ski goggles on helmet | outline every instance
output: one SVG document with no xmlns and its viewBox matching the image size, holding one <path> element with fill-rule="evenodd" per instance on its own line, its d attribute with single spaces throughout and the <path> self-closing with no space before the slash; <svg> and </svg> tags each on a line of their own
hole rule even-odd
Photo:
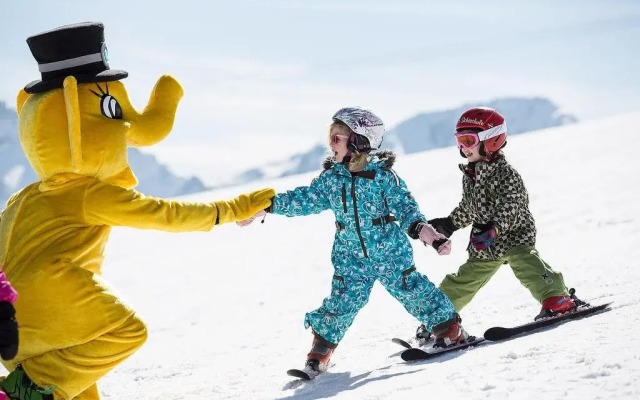
<svg viewBox="0 0 640 400">
<path fill-rule="evenodd" d="M 331 135 L 330 136 L 330 141 L 332 144 L 336 144 L 340 142 L 341 139 L 347 139 L 348 137 L 347 135 L 333 134 Z"/>
<path fill-rule="evenodd" d="M 501 134 L 506 134 L 507 132 L 506 122 L 502 124 L 482 131 L 477 132 L 469 131 L 465 131 L 459 132 L 454 135 L 459 148 L 460 149 L 466 148 L 467 149 L 473 148 L 478 145 L 479 142 L 487 140 L 497 136 Z"/>
<path fill-rule="evenodd" d="M 459 149 L 470 149 L 475 148 L 479 144 L 480 140 L 478 134 L 475 132 L 462 132 L 454 134 Z"/>
</svg>

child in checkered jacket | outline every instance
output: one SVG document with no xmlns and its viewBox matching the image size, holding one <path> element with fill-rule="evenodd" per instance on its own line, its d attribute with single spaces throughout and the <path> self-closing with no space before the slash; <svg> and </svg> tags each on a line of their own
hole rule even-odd
<svg viewBox="0 0 640 400">
<path fill-rule="evenodd" d="M 567 290 L 561 273 L 553 270 L 539 255 L 535 247 L 536 232 L 535 223 L 529 208 L 528 194 L 520 175 L 506 160 L 500 150 L 506 145 L 507 128 L 503 116 L 493 109 L 483 107 L 471 109 L 462 114 L 457 124 L 455 137 L 462 156 L 468 159 L 467 165 L 460 165 L 463 175 L 463 197 L 458 206 L 446 218 L 437 218 L 427 221 L 438 231 L 449 238 L 454 231 L 473 224 L 468 248 L 469 258 L 459 269 L 457 273 L 447 275 L 439 287 L 450 299 L 458 311 L 465 307 L 503 264 L 508 263 L 519 280 L 543 306 L 537 319 L 572 310 L 583 303 Z M 419 327 L 418 338 L 425 338 L 429 334 Z"/>
</svg>

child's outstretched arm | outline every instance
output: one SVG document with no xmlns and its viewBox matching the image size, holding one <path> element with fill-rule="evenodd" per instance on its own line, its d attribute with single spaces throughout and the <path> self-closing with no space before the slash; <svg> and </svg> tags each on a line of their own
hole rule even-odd
<svg viewBox="0 0 640 400">
<path fill-rule="evenodd" d="M 430 225 L 426 221 L 425 216 L 421 213 L 418 205 L 414 198 L 411 194 L 405 182 L 395 174 L 394 170 L 388 170 L 383 181 L 387 186 L 385 192 L 388 206 L 391 213 L 395 216 L 401 227 L 412 239 L 420 239 L 425 245 L 434 246 L 439 255 L 445 255 L 450 253 L 451 247 L 451 243 L 445 236 L 438 232 Z"/>
<path fill-rule="evenodd" d="M 272 213 L 290 217 L 307 215 L 319 213 L 330 208 L 330 202 L 328 198 L 325 194 L 327 189 L 325 187 L 325 177 L 326 171 L 312 181 L 310 186 L 299 187 L 289 191 L 277 194 L 273 197 L 271 205 L 266 211 Z"/>
<path fill-rule="evenodd" d="M 410 233 L 410 228 L 421 222 L 426 224 L 426 218 L 421 212 L 417 203 L 408 188 L 406 184 L 392 169 L 384 171 L 383 184 L 386 186 L 384 191 L 386 200 L 390 211 L 399 223 L 401 228 L 406 232 Z"/>
<path fill-rule="evenodd" d="M 389 169 L 385 173 L 383 181 L 385 185 L 385 197 L 390 211 L 399 223 L 401 228 L 413 238 L 417 240 L 420 230 L 417 224 L 426 224 L 426 218 L 421 212 L 418 205 L 406 184 L 393 170 Z"/>
</svg>

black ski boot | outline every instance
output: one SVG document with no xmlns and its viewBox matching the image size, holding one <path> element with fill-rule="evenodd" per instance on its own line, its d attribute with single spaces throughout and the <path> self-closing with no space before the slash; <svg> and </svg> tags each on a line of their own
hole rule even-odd
<svg viewBox="0 0 640 400">
<path fill-rule="evenodd" d="M 581 300 L 575 296 L 576 291 L 574 288 L 570 288 L 572 289 L 569 289 L 569 293 L 570 297 L 574 302 L 576 304 L 577 308 L 584 307 L 590 307 L 590 304 Z"/>
<path fill-rule="evenodd" d="M 426 345 L 428 342 L 433 340 L 433 337 L 431 332 L 427 330 L 424 324 L 421 324 L 417 329 L 416 331 L 415 338 L 419 345 L 422 346 Z"/>
</svg>

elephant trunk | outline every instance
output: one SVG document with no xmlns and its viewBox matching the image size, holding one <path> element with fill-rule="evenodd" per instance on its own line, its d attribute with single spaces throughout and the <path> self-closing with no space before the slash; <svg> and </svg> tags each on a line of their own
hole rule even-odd
<svg viewBox="0 0 640 400">
<path fill-rule="evenodd" d="M 162 75 L 153 89 L 148 103 L 143 112 L 131 118 L 131 127 L 127 136 L 127 143 L 129 146 L 138 147 L 150 146 L 162 140 L 168 135 L 172 128 L 178 104 L 184 93 L 183 89 L 179 83 L 172 77 L 168 75 Z"/>
</svg>

